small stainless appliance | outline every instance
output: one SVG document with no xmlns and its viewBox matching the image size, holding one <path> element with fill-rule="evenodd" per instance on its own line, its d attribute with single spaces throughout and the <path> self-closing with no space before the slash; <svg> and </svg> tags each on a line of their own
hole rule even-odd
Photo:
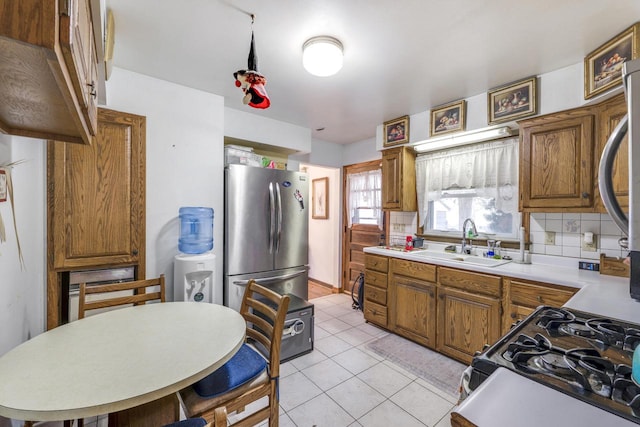
<svg viewBox="0 0 640 427">
<path fill-rule="evenodd" d="M 640 175 L 634 172 L 633 164 L 640 165 L 640 58 L 623 64 L 623 76 L 624 86 L 627 103 L 627 114 L 620 122 L 610 137 L 603 152 L 599 168 L 599 188 L 604 205 L 615 223 L 629 239 L 621 239 L 623 248 L 629 248 L 630 268 L 630 294 L 633 299 L 640 300 Z M 628 133 L 629 167 L 629 212 L 628 217 L 622 210 L 614 194 L 612 179 L 612 173 L 615 156 L 624 138 Z"/>
</svg>

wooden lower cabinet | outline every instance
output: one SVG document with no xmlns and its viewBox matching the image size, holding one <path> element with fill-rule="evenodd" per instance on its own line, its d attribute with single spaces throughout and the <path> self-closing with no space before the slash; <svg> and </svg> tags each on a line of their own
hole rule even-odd
<svg viewBox="0 0 640 427">
<path fill-rule="evenodd" d="M 510 278 L 505 278 L 504 283 L 506 307 L 503 323 L 503 333 L 507 332 L 513 324 L 523 319 L 534 311 L 538 306 L 543 305 L 558 307 L 563 306 L 579 289 L 539 282 Z"/>
<path fill-rule="evenodd" d="M 365 320 L 386 328 L 388 327 L 387 304 L 387 294 L 389 261 L 387 257 L 369 254 L 365 254 L 365 276 L 363 310 Z"/>
<path fill-rule="evenodd" d="M 482 350 L 485 344 L 492 344 L 501 337 L 501 300 L 494 297 L 475 294 L 448 287 L 440 287 L 438 291 L 437 314 L 437 350 L 466 364 L 470 364 L 475 353 Z"/>
<path fill-rule="evenodd" d="M 390 329 L 396 333 L 428 347 L 435 349 L 436 345 L 436 266 L 432 265 L 396 259 L 392 259 L 391 264 L 391 276 L 389 288 L 390 294 Z"/>
<path fill-rule="evenodd" d="M 454 269 L 446 267 L 439 267 L 438 279 L 440 286 L 438 290 L 437 339 L 437 350 L 464 363 L 470 363 L 475 353 L 482 350 L 485 345 L 492 344 L 500 338 L 502 334 L 501 322 L 502 314 L 502 282 L 501 277 L 487 274 Z"/>
</svg>

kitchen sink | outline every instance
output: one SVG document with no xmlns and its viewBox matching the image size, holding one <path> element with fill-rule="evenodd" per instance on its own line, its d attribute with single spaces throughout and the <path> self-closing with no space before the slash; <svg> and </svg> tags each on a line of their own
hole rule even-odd
<svg viewBox="0 0 640 427">
<path fill-rule="evenodd" d="M 424 258 L 439 259 L 444 260 L 488 267 L 494 267 L 508 263 L 510 260 L 487 258 L 471 255 L 443 252 L 425 250 L 416 254 Z"/>
</svg>

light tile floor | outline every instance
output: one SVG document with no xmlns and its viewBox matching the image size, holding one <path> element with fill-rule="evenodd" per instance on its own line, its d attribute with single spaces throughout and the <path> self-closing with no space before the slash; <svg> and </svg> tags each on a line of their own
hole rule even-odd
<svg viewBox="0 0 640 427">
<path fill-rule="evenodd" d="M 387 427 L 391 426 L 412 427 L 450 427 L 450 412 L 456 403 L 457 399 L 367 349 L 366 343 L 386 335 L 386 331 L 364 322 L 363 313 L 352 309 L 350 294 L 335 294 L 311 300 L 315 307 L 315 347 L 313 352 L 281 364 L 280 406 L 280 427 Z M 87 427 L 106 427 L 106 417 L 85 421 Z M 251 404 L 243 415 L 251 412 Z M 231 414 L 231 421 L 239 415 Z"/>
</svg>

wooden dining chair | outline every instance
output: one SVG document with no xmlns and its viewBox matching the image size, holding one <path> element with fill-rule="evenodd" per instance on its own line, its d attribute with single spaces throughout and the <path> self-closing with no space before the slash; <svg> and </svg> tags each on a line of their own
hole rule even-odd
<svg viewBox="0 0 640 427">
<path fill-rule="evenodd" d="M 141 305 L 151 301 L 165 302 L 165 281 L 164 274 L 157 278 L 127 282 L 87 286 L 86 283 L 81 283 L 79 290 L 79 302 L 78 319 L 84 318 L 87 311 L 132 304 L 135 305 Z M 100 298 L 89 301 L 86 297 L 90 295 L 95 295 Z M 123 291 L 132 291 L 132 295 L 122 295 Z M 149 288 L 159 286 L 158 290 L 150 290 Z"/>
<path fill-rule="evenodd" d="M 192 418 L 169 424 L 162 427 L 227 427 L 227 412 L 225 407 L 220 407 L 215 409 L 214 414 L 214 420 L 208 423 L 204 418 Z"/>
<path fill-rule="evenodd" d="M 246 288 L 241 305 L 240 312 L 247 323 L 246 335 L 248 340 L 235 355 L 223 366 L 205 378 L 179 392 L 183 409 L 187 417 L 201 417 L 209 422 L 213 421 L 216 409 L 224 405 L 228 413 L 244 411 L 245 406 L 266 396 L 268 397 L 267 404 L 231 425 L 235 427 L 245 427 L 254 426 L 267 419 L 270 427 L 278 427 L 279 405 L 279 383 L 280 349 L 284 324 L 290 300 L 289 295 L 281 295 L 250 280 Z M 266 350 L 266 360 L 253 346 L 248 344 L 258 344 Z"/>
</svg>

